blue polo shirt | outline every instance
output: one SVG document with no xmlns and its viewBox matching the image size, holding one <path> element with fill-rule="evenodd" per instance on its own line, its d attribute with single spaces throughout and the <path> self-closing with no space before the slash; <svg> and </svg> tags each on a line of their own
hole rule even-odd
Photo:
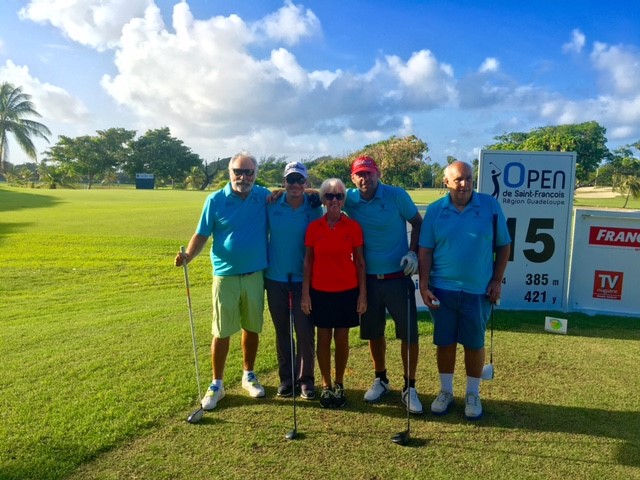
<svg viewBox="0 0 640 480">
<path fill-rule="evenodd" d="M 294 210 L 286 201 L 286 192 L 277 202 L 267 205 L 267 211 L 269 230 L 268 257 L 268 266 L 264 276 L 268 279 L 281 282 L 288 282 L 288 273 L 292 273 L 292 282 L 302 282 L 303 263 L 305 252 L 304 240 L 307 227 L 312 221 L 322 217 L 322 207 L 312 208 L 305 195 L 303 205 Z"/>
<path fill-rule="evenodd" d="M 487 194 L 473 192 L 471 200 L 461 213 L 453 204 L 448 195 L 429 205 L 421 229 L 419 240 L 420 247 L 433 249 L 433 263 L 429 278 L 429 282 L 433 287 L 456 291 L 462 291 L 473 294 L 485 294 L 489 282 L 493 273 L 493 215 L 497 214 L 496 237 L 496 246 L 501 247 L 511 242 L 503 212 L 495 198 Z"/>
<path fill-rule="evenodd" d="M 232 191 L 231 184 L 227 183 L 223 189 L 216 191 L 209 195 L 205 201 L 200 220 L 195 233 L 205 236 L 212 236 L 211 259 L 214 275 L 219 276 L 239 275 L 265 269 L 267 265 L 267 229 L 266 198 L 271 192 L 267 189 L 260 186 L 254 185 L 247 198 L 243 199 Z"/>
<path fill-rule="evenodd" d="M 362 198 L 358 189 L 348 189 L 344 209 L 347 214 L 361 225 L 364 235 L 364 250 L 367 274 L 387 274 L 401 271 L 400 260 L 408 253 L 408 228 L 406 222 L 413 218 L 418 212 L 417 208 L 407 192 L 401 188 L 384 184 L 379 181 L 374 197 L 368 201 Z"/>
</svg>

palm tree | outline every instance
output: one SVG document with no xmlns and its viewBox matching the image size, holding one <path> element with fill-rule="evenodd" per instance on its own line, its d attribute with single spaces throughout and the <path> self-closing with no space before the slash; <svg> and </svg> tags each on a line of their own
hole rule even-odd
<svg viewBox="0 0 640 480">
<path fill-rule="evenodd" d="M 14 87 L 11 83 L 3 82 L 0 86 L 0 171 L 5 171 L 5 164 L 8 158 L 8 134 L 12 133 L 16 142 L 30 158 L 37 160 L 36 150 L 31 137 L 41 137 L 48 142 L 47 135 L 51 135 L 50 131 L 44 124 L 25 118 L 30 116 L 41 117 L 31 100 L 31 96 L 22 92 L 22 87 Z"/>
<path fill-rule="evenodd" d="M 622 187 L 626 187 L 627 192 L 626 193 L 625 204 L 624 202 L 623 208 L 626 208 L 629 198 L 631 195 L 634 199 L 638 199 L 640 196 L 640 181 L 637 176 L 629 175 L 625 180 Z"/>
</svg>

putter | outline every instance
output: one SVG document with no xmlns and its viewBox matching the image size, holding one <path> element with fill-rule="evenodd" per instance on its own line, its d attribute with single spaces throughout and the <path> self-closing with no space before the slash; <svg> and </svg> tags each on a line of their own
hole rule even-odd
<svg viewBox="0 0 640 480">
<path fill-rule="evenodd" d="M 407 386 L 407 429 L 394 435 L 392 438 L 392 442 L 399 445 L 404 446 L 408 445 L 411 437 L 410 434 L 410 404 L 411 398 L 408 383 Z M 410 336 L 411 324 L 410 319 L 411 301 L 411 291 L 407 288 L 407 373 L 406 371 L 407 379 L 409 382 L 410 359 Z M 409 279 L 413 283 L 413 280 Z"/>
<path fill-rule="evenodd" d="M 294 343 L 293 337 L 294 333 L 293 299 L 292 273 L 288 273 L 288 284 L 289 288 L 288 295 L 289 317 L 290 344 L 291 360 L 292 389 L 293 409 L 293 415 L 294 425 L 293 429 L 286 433 L 285 437 L 288 441 L 297 438 L 297 423 L 296 400 L 295 375 Z"/>
<path fill-rule="evenodd" d="M 489 364 L 484 365 L 481 377 L 483 381 L 493 380 L 494 376 L 493 355 L 493 347 L 494 325 L 494 310 L 495 304 L 491 304 L 491 310 L 490 331 L 490 360 Z"/>
<path fill-rule="evenodd" d="M 188 269 L 185 257 L 185 247 L 181 246 L 180 248 L 183 259 L 183 266 L 187 297 L 187 301 L 189 313 L 191 335 L 194 354 L 194 359 L 197 385 L 198 389 L 199 401 L 200 402 L 202 398 L 199 371 L 196 339 L 194 325 L 192 306 L 189 284 Z M 188 423 L 195 424 L 200 422 L 205 414 L 201 404 L 200 407 L 187 418 Z"/>
</svg>

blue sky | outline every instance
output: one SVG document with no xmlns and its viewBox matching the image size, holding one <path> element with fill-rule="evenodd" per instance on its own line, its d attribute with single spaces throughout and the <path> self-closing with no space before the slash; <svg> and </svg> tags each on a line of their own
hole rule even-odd
<svg viewBox="0 0 640 480">
<path fill-rule="evenodd" d="M 0 5 L 0 79 L 20 86 L 32 96 L 43 122 L 52 130 L 51 144 L 60 136 L 95 135 L 96 131 L 120 126 L 139 132 L 166 126 L 206 161 L 247 149 L 259 158 L 273 155 L 299 161 L 325 155 L 344 155 L 391 136 L 416 135 L 428 144 L 431 160 L 444 165 L 447 154 L 469 162 L 478 156 L 479 150 L 504 132 L 527 131 L 537 127 L 595 120 L 606 128 L 610 149 L 640 140 L 640 2 L 634 1 L 403 1 L 326 0 L 290 1 L 254 0 L 1 0 Z M 9 160 L 16 165 L 26 160 L 17 147 L 11 145 Z M 37 142 L 41 153 L 49 145 Z"/>
</svg>

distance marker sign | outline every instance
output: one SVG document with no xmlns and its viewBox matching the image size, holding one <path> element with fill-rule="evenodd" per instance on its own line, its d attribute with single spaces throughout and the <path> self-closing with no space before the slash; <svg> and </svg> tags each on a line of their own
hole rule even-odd
<svg viewBox="0 0 640 480">
<path fill-rule="evenodd" d="M 568 266 L 576 158 L 575 152 L 539 152 L 482 150 L 480 154 L 478 191 L 494 196 L 503 209 L 512 241 L 510 257 L 503 282 L 501 307 L 507 309 L 538 310 L 565 310 L 568 278 Z"/>
</svg>

